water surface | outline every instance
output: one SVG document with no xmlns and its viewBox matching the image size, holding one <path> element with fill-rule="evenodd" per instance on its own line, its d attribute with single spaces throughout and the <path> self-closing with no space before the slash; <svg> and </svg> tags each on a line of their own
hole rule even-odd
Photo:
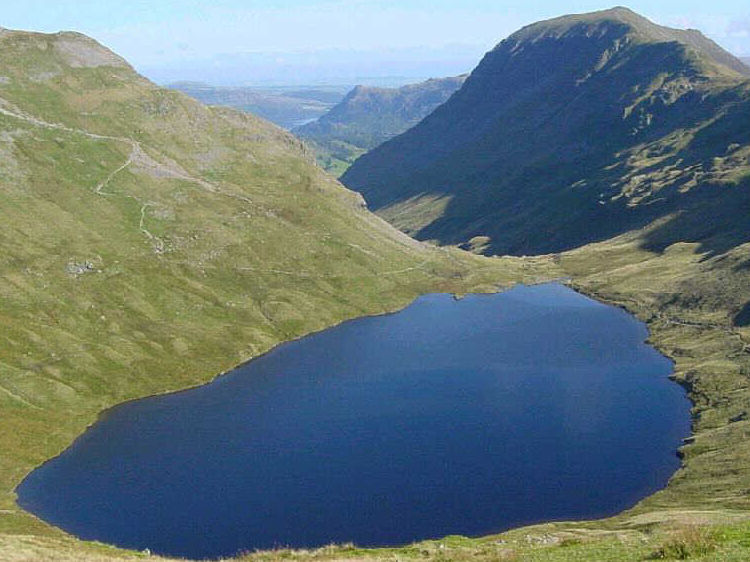
<svg viewBox="0 0 750 562">
<path fill-rule="evenodd" d="M 644 325 L 620 309 L 598 303 L 555 283 L 454 300 L 450 295 L 426 295 L 397 314 L 359 319 L 279 347 L 205 387 L 124 404 L 109 411 L 69 449 L 28 476 L 18 490 L 21 506 L 77 536 L 160 553 L 198 558 L 280 546 L 308 547 L 343 541 L 366 545 L 391 545 L 452 534 L 478 535 L 545 520 L 601 517 L 618 512 L 665 485 L 679 463 L 675 453 L 681 439 L 689 434 L 689 404 L 682 389 L 667 379 L 672 363 L 643 342 L 648 335 Z"/>
</svg>

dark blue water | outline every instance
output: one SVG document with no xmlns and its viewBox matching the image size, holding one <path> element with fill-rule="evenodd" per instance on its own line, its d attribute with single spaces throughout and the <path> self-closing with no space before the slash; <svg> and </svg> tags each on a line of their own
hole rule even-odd
<svg viewBox="0 0 750 562">
<path fill-rule="evenodd" d="M 390 545 L 453 534 L 480 535 L 543 520 L 600 517 L 618 512 L 665 485 L 679 463 L 675 453 L 681 439 L 689 434 L 689 404 L 682 389 L 667 379 L 672 363 L 645 344 L 646 327 L 620 309 L 597 303 L 557 284 L 517 288 L 498 295 L 470 296 L 458 301 L 447 295 L 426 295 L 398 314 L 359 319 L 280 347 L 204 387 L 171 395 L 140 400 L 114 408 L 61 455 L 32 473 L 17 490 L 22 507 L 78 536 L 160 553 L 193 557 L 216 557 L 251 549 L 353 542 L 363 545 Z"/>
</svg>

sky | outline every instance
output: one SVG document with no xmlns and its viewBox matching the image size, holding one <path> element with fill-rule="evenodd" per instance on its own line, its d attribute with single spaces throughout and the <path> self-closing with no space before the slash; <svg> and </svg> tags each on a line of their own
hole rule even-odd
<svg viewBox="0 0 750 562">
<path fill-rule="evenodd" d="M 385 77 L 420 77 L 443 76 L 470 71 L 485 52 L 522 25 L 564 14 L 611 8 L 613 4 L 591 1 L 413 0 L 25 0 L 11 2 L 0 11 L 0 27 L 41 31 L 75 30 L 90 35 L 129 60 L 141 72 L 161 84 L 185 79 L 224 85 L 346 83 L 358 78 L 373 80 Z M 625 5 L 662 25 L 699 29 L 734 54 L 750 56 L 750 2 L 746 0 L 659 0 L 635 0 Z"/>
</svg>

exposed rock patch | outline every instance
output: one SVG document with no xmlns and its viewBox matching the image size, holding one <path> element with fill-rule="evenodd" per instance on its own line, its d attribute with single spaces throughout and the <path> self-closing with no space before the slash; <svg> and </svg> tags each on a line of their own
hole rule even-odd
<svg viewBox="0 0 750 562">
<path fill-rule="evenodd" d="M 94 260 L 88 260 L 78 261 L 71 259 L 67 264 L 65 268 L 66 272 L 70 275 L 77 278 L 78 277 L 88 273 L 96 272 L 97 268 Z"/>
<path fill-rule="evenodd" d="M 77 33 L 67 32 L 63 32 L 57 35 L 53 45 L 56 52 L 61 55 L 67 64 L 74 68 L 88 68 L 104 66 L 129 67 L 127 62 L 92 39 Z"/>
</svg>

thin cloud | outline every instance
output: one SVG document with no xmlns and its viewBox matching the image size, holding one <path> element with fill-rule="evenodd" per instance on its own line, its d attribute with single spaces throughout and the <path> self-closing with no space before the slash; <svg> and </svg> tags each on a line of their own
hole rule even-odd
<svg viewBox="0 0 750 562">
<path fill-rule="evenodd" d="M 735 19 L 730 22 L 727 28 L 727 35 L 746 37 L 750 37 L 750 17 L 740 19 Z"/>
</svg>

